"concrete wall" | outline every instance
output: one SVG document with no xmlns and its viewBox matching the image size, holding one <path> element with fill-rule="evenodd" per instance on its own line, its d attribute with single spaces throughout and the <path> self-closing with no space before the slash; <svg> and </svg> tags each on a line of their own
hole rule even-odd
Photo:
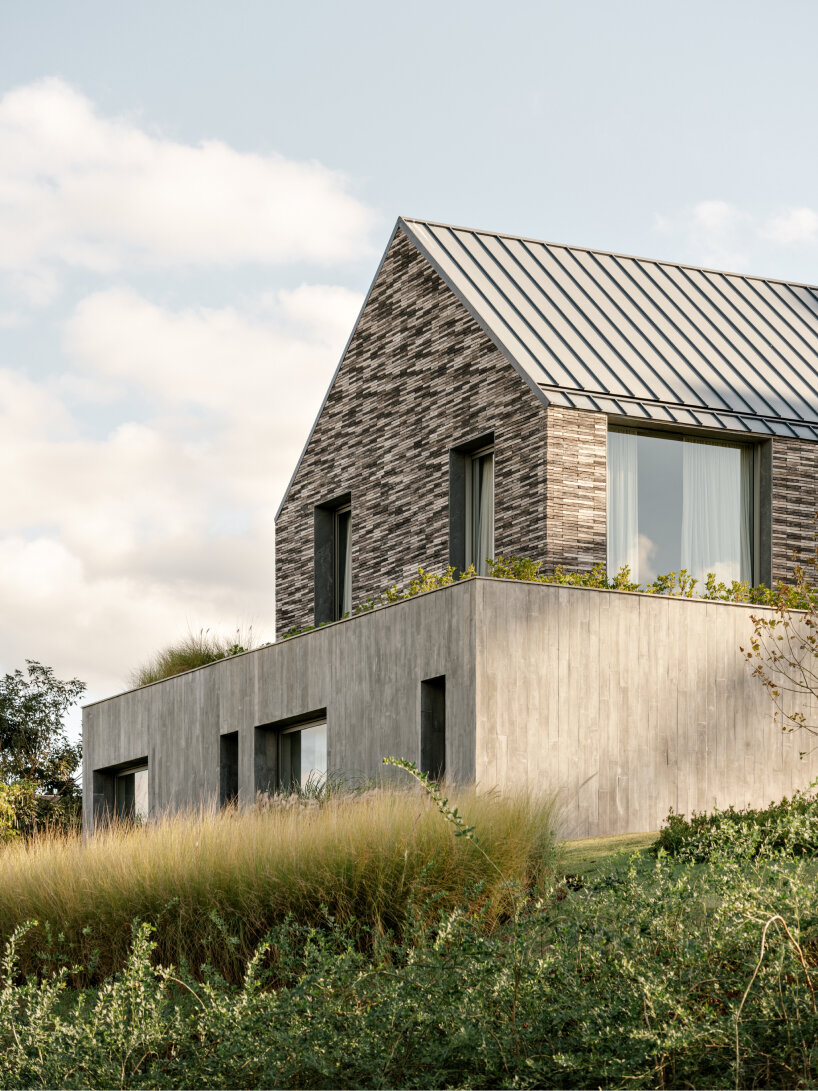
<svg viewBox="0 0 818 1091">
<path fill-rule="evenodd" d="M 388 754 L 419 760 L 421 680 L 446 675 L 446 765 L 451 780 L 475 780 L 485 788 L 524 785 L 561 794 L 566 837 L 657 829 L 671 808 L 684 812 L 734 804 L 763 805 L 818 776 L 818 752 L 800 761 L 803 737 L 782 734 L 774 724 L 770 701 L 745 665 L 738 648 L 749 637 L 753 607 L 496 580 L 472 580 L 367 614 L 87 707 L 83 715 L 85 818 L 92 823 L 94 771 L 148 758 L 151 804 L 155 811 L 217 799 L 219 786 L 219 734 L 239 731 L 239 799 L 250 802 L 255 791 L 254 753 L 257 727 L 327 709 L 329 768 L 368 775 L 382 773 L 381 758 Z"/>
<path fill-rule="evenodd" d="M 765 805 L 818 777 L 818 750 L 802 761 L 798 751 L 809 748 L 808 737 L 784 733 L 774 724 L 772 702 L 752 676 L 738 648 L 748 643 L 754 606 L 565 587 L 482 580 L 476 586 L 477 672 L 476 778 L 482 784 L 545 786 L 561 792 L 565 835 L 577 837 L 656 829 L 671 808 L 684 813 L 734 805 Z"/>
<path fill-rule="evenodd" d="M 382 757 L 390 754 L 420 761 L 420 682 L 445 674 L 447 687 L 446 766 L 456 780 L 474 779 L 474 719 L 473 589 L 463 585 L 331 625 L 89 706 L 83 710 L 84 780 L 84 820 L 91 828 L 94 802 L 94 770 L 109 770 L 148 757 L 149 793 L 153 812 L 214 801 L 219 795 L 219 735 L 239 732 L 239 799 L 246 803 L 255 799 L 255 728 L 327 709 L 329 768 L 357 775 L 383 775 Z"/>
</svg>

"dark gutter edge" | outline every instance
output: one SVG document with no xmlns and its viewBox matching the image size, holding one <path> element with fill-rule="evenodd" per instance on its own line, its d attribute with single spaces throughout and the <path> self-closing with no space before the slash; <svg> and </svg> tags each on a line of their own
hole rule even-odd
<svg viewBox="0 0 818 1091">
<path fill-rule="evenodd" d="M 663 595 L 639 591 L 634 592 L 616 589 L 498 578 L 474 576 L 403 599 L 349 616 L 238 654 L 221 659 L 139 687 L 135 687 L 81 706 L 81 710 L 92 708 L 127 695 L 204 670 L 217 667 L 247 655 L 254 655 L 295 640 L 312 636 L 319 632 L 378 614 L 384 610 L 425 599 L 430 595 L 484 582 L 494 584 L 557 589 L 629 596 L 654 600 L 668 600 L 712 606 L 762 610 L 774 610 L 773 606 L 676 595 Z M 797 615 L 806 611 L 793 610 Z"/>
</svg>

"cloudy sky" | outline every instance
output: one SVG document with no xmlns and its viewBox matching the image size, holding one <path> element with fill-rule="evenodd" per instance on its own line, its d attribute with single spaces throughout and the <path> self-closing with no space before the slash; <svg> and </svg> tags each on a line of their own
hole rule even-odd
<svg viewBox="0 0 818 1091">
<path fill-rule="evenodd" d="M 818 6 L 811 0 L 530 2 L 289 3 L 276 0 L 150 0 L 113 4 L 108 0 L 0 0 L 0 671 L 34 658 L 87 681 L 92 699 L 124 688 L 132 667 L 187 630 L 253 628 L 259 640 L 274 635 L 273 516 L 398 213 L 560 241 L 818 282 L 818 163 L 814 77 Z"/>
</svg>

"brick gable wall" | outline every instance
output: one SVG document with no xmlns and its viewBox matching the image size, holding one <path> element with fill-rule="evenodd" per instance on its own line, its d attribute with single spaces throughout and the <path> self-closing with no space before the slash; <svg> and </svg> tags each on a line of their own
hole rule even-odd
<svg viewBox="0 0 818 1091">
<path fill-rule="evenodd" d="M 353 605 L 393 584 L 404 585 L 421 565 L 433 571 L 447 567 L 449 554 L 449 454 L 452 447 L 492 431 L 495 435 L 495 554 L 520 555 L 581 568 L 605 558 L 605 416 L 544 406 L 409 240 L 399 233 L 391 246 L 283 508 L 276 527 L 277 633 L 313 622 L 313 506 L 352 492 Z"/>
</svg>

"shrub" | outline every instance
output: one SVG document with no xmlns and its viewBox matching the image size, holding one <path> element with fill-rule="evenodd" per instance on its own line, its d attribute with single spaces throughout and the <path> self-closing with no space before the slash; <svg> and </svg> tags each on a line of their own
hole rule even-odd
<svg viewBox="0 0 818 1091">
<path fill-rule="evenodd" d="M 754 586 L 742 581 L 720 582 L 712 572 L 707 576 L 704 587 L 697 590 L 697 580 L 685 570 L 658 576 L 652 584 L 640 585 L 631 580 L 629 566 L 624 566 L 610 578 L 604 564 L 599 563 L 586 571 L 569 571 L 560 566 L 548 573 L 541 572 L 542 562 L 515 556 L 486 560 L 491 578 L 662 595 L 772 606 L 783 600 L 789 609 L 818 609 L 818 590 L 797 584 L 792 586 L 781 583 L 773 590 L 762 584 Z M 368 598 L 353 609 L 352 614 L 363 613 L 477 576 L 473 565 L 461 573 L 450 566 L 440 573 L 433 573 L 419 566 L 417 575 L 403 589 L 394 585 L 380 595 Z M 282 640 L 312 630 L 316 626 L 309 625 L 302 627 L 294 627 L 283 634 Z"/>
<path fill-rule="evenodd" d="M 818 795 L 815 782 L 807 790 L 795 792 L 791 798 L 785 798 L 762 809 L 730 807 L 724 810 L 716 809 L 712 813 L 693 812 L 689 819 L 671 810 L 651 850 L 655 854 L 663 851 L 669 855 L 696 862 L 706 861 L 716 854 L 747 858 L 778 852 L 798 856 L 818 857 Z"/>
<path fill-rule="evenodd" d="M 203 629 L 195 634 L 191 632 L 185 637 L 159 651 L 153 658 L 133 671 L 130 679 L 133 686 L 139 687 L 251 650 L 256 646 L 253 642 L 251 628 L 248 635 L 244 637 L 238 629 L 233 637 L 226 637 Z"/>
<path fill-rule="evenodd" d="M 258 948 L 239 985 L 230 987 L 211 966 L 198 979 L 183 966 L 157 966 L 156 933 L 136 923 L 124 971 L 87 994 L 67 990 L 73 974 L 40 961 L 40 978 L 23 981 L 11 946 L 0 979 L 0 1087 L 469 1087 L 496 1088 L 815 1087 L 818 1082 L 816 979 L 818 889 L 815 867 L 805 860 L 734 861 L 726 857 L 703 868 L 660 860 L 646 866 L 637 859 L 623 876 L 600 875 L 578 890 L 546 885 L 517 927 L 487 928 L 476 900 L 434 908 L 427 898 L 425 915 L 400 937 L 374 935 L 364 948 L 348 925 L 307 926 L 290 918 L 275 926 Z M 17 934 L 18 952 L 29 937 Z"/>
</svg>

